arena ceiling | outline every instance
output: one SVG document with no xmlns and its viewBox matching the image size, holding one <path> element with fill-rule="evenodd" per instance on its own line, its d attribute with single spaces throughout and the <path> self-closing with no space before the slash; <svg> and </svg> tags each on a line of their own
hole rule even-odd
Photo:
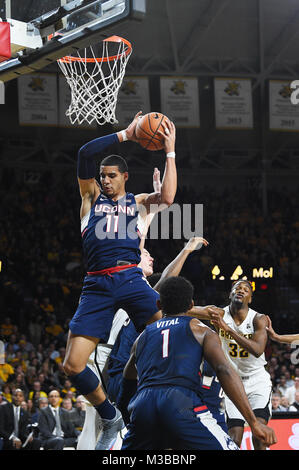
<svg viewBox="0 0 299 470">
<path fill-rule="evenodd" d="M 299 168 L 299 158 L 297 154 L 299 146 L 298 133 L 278 133 L 274 136 L 267 131 L 267 106 L 266 83 L 269 78 L 286 79 L 299 79 L 299 0 L 147 0 L 147 14 L 141 22 L 126 22 L 118 25 L 115 33 L 129 39 L 133 45 L 133 52 L 127 68 L 127 73 L 152 76 L 171 75 L 197 75 L 200 80 L 200 95 L 203 106 L 202 114 L 208 116 L 200 131 L 182 131 L 185 153 L 189 155 L 191 161 L 200 159 L 203 166 L 225 169 L 231 163 L 233 168 L 239 168 L 258 165 L 264 168 L 279 166 L 283 162 L 282 168 Z M 210 116 L 211 80 L 213 76 L 252 77 L 255 108 L 255 127 L 253 131 L 236 133 L 216 131 Z M 29 21 L 60 5 L 60 0 L 22 0 L 22 2 L 11 0 L 12 16 L 23 21 Z"/>
<path fill-rule="evenodd" d="M 276 74 L 288 76 L 299 72 L 298 46 L 299 42 L 299 0 L 159 0 L 146 0 L 147 13 L 142 22 L 128 22 L 117 26 L 117 34 L 125 36 L 133 42 L 134 50 L 130 66 L 139 72 L 156 73 L 164 72 L 171 73 L 195 73 L 201 74 L 230 72 L 272 76 Z M 10 0 L 12 17 L 24 21 L 29 21 L 59 6 L 62 0 L 21 0 Z M 5 0 L 0 0 L 0 17 L 4 4 Z"/>
</svg>

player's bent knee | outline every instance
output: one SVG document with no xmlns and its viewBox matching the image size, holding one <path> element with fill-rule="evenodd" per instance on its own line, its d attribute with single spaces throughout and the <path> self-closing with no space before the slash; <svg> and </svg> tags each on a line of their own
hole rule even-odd
<svg viewBox="0 0 299 470">
<path fill-rule="evenodd" d="M 69 361 L 65 361 L 63 364 L 63 368 L 64 372 L 67 376 L 71 376 L 79 374 L 83 369 L 84 371 L 85 366 L 80 364 L 75 364 Z"/>
</svg>

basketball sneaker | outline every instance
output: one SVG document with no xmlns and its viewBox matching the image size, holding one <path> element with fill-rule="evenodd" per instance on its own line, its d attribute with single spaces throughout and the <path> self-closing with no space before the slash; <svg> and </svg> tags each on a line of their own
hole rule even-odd
<svg viewBox="0 0 299 470">
<path fill-rule="evenodd" d="M 116 416 L 111 420 L 101 418 L 102 426 L 102 432 L 96 445 L 94 450 L 111 450 L 117 438 L 118 434 L 125 426 L 121 413 L 117 408 L 116 411 Z"/>
</svg>

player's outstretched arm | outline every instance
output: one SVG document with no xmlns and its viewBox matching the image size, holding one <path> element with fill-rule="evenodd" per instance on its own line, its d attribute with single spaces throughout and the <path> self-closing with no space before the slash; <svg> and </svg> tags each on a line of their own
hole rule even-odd
<svg viewBox="0 0 299 470">
<path fill-rule="evenodd" d="M 147 214 L 144 210 L 144 214 L 140 213 L 140 217 L 144 218 L 143 226 L 140 231 L 140 241 L 141 239 L 139 246 L 140 251 L 142 251 L 144 247 L 145 243 L 145 241 L 148 231 L 150 225 L 155 215 L 156 214 L 152 213 Z M 153 188 L 154 192 L 159 193 L 161 192 L 161 186 L 162 184 L 160 178 L 160 172 L 157 167 L 156 169 L 155 167 L 153 174 Z"/>
<path fill-rule="evenodd" d="M 119 143 L 128 140 L 137 141 L 135 134 L 135 129 L 138 121 L 142 113 L 140 110 L 135 116 L 133 120 L 127 129 L 91 140 L 82 146 L 79 150 L 77 164 L 77 173 L 81 195 L 82 197 L 86 191 L 91 192 L 96 189 L 97 189 L 95 181 L 96 171 L 96 166 L 95 157 L 99 156 L 105 149 L 113 144 Z"/>
<path fill-rule="evenodd" d="M 206 246 L 209 244 L 207 240 L 201 237 L 192 237 L 187 243 L 186 245 L 180 252 L 177 256 L 163 271 L 160 279 L 154 287 L 154 289 L 158 291 L 162 281 L 168 277 L 175 276 L 179 276 L 179 275 L 188 256 L 196 249 L 200 249 L 203 245 Z"/>
<path fill-rule="evenodd" d="M 226 332 L 243 348 L 251 354 L 257 357 L 261 356 L 264 353 L 267 342 L 267 329 L 266 331 L 267 320 L 265 315 L 257 314 L 254 319 L 253 323 L 255 331 L 251 338 L 248 338 L 244 336 L 239 334 L 235 331 L 229 326 L 227 324 L 219 314 L 211 310 L 210 315 L 210 319 L 214 325 L 217 329 L 221 329 Z"/>
<path fill-rule="evenodd" d="M 100 155 L 105 149 L 113 144 L 118 143 L 123 141 L 124 131 L 119 131 L 121 132 L 111 134 L 94 139 L 88 142 L 79 149 L 77 160 L 77 177 L 79 185 L 80 194 L 82 199 L 81 210 L 80 214 L 82 218 L 90 209 L 93 203 L 100 193 L 100 188 L 95 178 L 96 174 L 96 157 Z"/>
<path fill-rule="evenodd" d="M 250 405 L 242 383 L 240 377 L 234 369 L 229 363 L 225 356 L 221 346 L 221 343 L 217 334 L 207 327 L 200 326 L 196 326 L 197 319 L 196 321 L 194 318 L 192 330 L 196 338 L 202 345 L 205 358 L 214 370 L 219 380 L 224 391 L 238 409 L 249 425 L 254 436 L 260 440 L 267 446 L 271 446 L 277 442 L 274 430 L 259 422 L 254 414 Z"/>
<path fill-rule="evenodd" d="M 206 306 L 195 306 L 186 313 L 188 314 L 186 315 L 195 317 L 200 320 L 210 321 L 211 323 L 211 314 L 214 313 L 219 316 L 222 317 L 224 316 L 224 310 L 214 305 L 208 305 Z M 216 325 L 214 325 L 216 329 L 218 329 Z"/>
<path fill-rule="evenodd" d="M 136 196 L 136 199 L 139 209 L 141 205 L 147 213 L 155 213 L 163 210 L 169 207 L 174 201 L 177 188 L 177 173 L 175 159 L 175 151 L 176 129 L 172 121 L 162 121 L 163 131 L 158 131 L 164 138 L 164 148 L 166 155 L 166 159 L 165 168 L 163 176 L 161 188 L 159 192 L 149 193 L 143 193 Z"/>
<path fill-rule="evenodd" d="M 290 344 L 294 342 L 299 342 L 299 334 L 292 334 L 280 335 L 275 332 L 272 326 L 272 324 L 271 320 L 269 316 L 266 316 L 268 323 L 266 327 L 267 333 L 271 340 L 276 341 L 281 343 L 285 343 Z"/>
</svg>

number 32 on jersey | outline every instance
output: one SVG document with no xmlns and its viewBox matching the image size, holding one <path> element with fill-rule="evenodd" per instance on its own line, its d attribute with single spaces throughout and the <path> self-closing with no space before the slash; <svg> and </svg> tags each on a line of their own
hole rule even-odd
<svg viewBox="0 0 299 470">
<path fill-rule="evenodd" d="M 236 343 L 232 342 L 231 341 L 228 345 L 229 349 L 229 355 L 232 357 L 237 357 L 244 358 L 249 357 L 249 352 L 242 348 Z"/>
</svg>

